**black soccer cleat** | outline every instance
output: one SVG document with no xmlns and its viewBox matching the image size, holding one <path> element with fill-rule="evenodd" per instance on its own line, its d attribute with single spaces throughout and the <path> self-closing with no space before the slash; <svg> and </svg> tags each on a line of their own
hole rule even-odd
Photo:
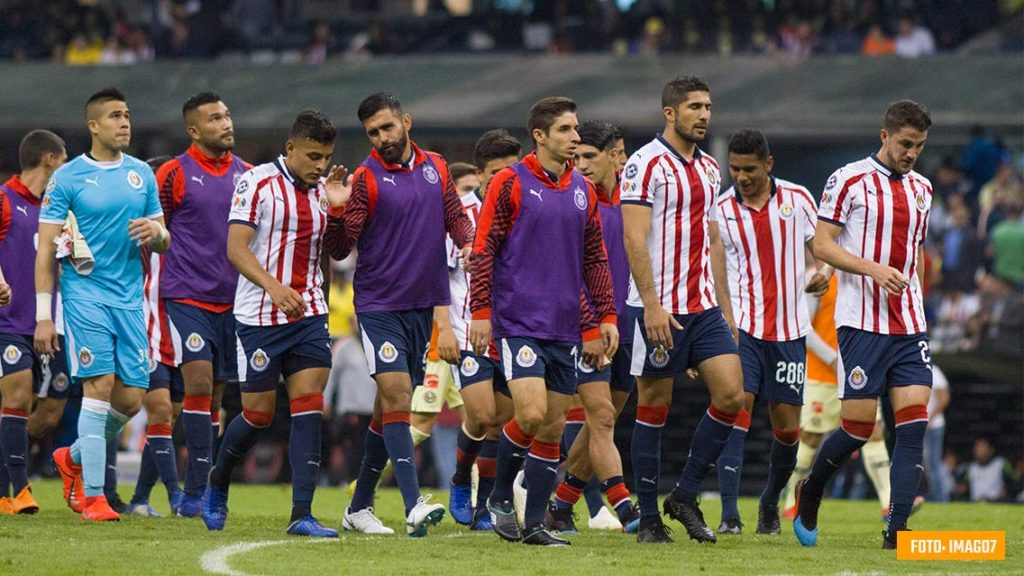
<svg viewBox="0 0 1024 576">
<path fill-rule="evenodd" d="M 546 518 L 547 526 L 553 531 L 557 533 L 570 534 L 579 534 L 575 522 L 577 517 L 572 508 L 566 509 L 556 509 L 554 501 L 549 503 L 546 513 Z"/>
<path fill-rule="evenodd" d="M 904 526 L 894 530 L 892 529 L 883 531 L 882 533 L 883 539 L 882 548 L 886 550 L 896 550 L 898 541 L 897 536 L 898 532 L 907 531 L 911 530 L 904 525 Z"/>
<path fill-rule="evenodd" d="M 559 547 L 569 546 L 572 544 L 568 540 L 557 537 L 543 524 L 538 524 L 524 529 L 525 535 L 522 540 L 523 544 L 540 546 Z"/>
<path fill-rule="evenodd" d="M 490 513 L 494 531 L 503 539 L 508 541 L 517 542 L 522 540 L 522 530 L 519 524 L 514 506 L 511 501 L 506 500 L 495 503 L 489 497 L 487 500 L 487 508 Z"/>
<path fill-rule="evenodd" d="M 686 530 L 690 538 L 702 543 L 717 543 L 715 535 L 706 525 L 701 511 L 696 501 L 686 502 L 678 500 L 674 497 L 674 493 L 670 493 L 665 499 L 663 505 L 663 512 L 671 518 L 680 522 Z"/>
<path fill-rule="evenodd" d="M 650 518 L 641 518 L 639 528 L 637 534 L 637 543 L 670 544 L 675 542 L 669 535 L 672 530 L 662 522 L 660 517 L 654 517 Z"/>
<path fill-rule="evenodd" d="M 742 529 L 744 525 L 739 518 L 724 518 L 721 522 L 716 534 L 739 535 L 742 533 Z"/>
<path fill-rule="evenodd" d="M 756 531 L 757 534 L 781 534 L 781 529 L 778 506 L 763 505 L 759 505 L 758 512 L 758 521 Z"/>
</svg>

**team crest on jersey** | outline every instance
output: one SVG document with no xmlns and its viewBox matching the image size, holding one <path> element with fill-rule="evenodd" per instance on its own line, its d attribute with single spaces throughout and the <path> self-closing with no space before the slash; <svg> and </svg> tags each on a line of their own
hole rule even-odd
<svg viewBox="0 0 1024 576">
<path fill-rule="evenodd" d="M 128 173 L 127 178 L 129 185 L 136 189 L 141 189 L 143 185 L 143 180 L 141 176 L 134 170 L 130 170 Z"/>
<path fill-rule="evenodd" d="M 327 196 L 323 195 L 320 199 L 319 203 L 321 211 L 325 213 L 329 211 L 330 205 Z"/>
<path fill-rule="evenodd" d="M 519 350 L 516 357 L 516 361 L 521 367 L 528 368 L 534 366 L 537 360 L 537 356 L 535 352 L 531 347 L 524 345 Z"/>
<path fill-rule="evenodd" d="M 471 377 L 477 374 L 480 367 L 478 362 L 472 356 L 467 356 L 463 361 L 459 372 L 464 376 Z"/>
<path fill-rule="evenodd" d="M 247 193 L 249 186 L 249 180 L 240 179 L 235 185 L 235 195 L 243 195 Z"/>
<path fill-rule="evenodd" d="M 192 352 L 198 352 L 204 348 L 205 344 L 204 340 L 198 333 L 194 332 L 187 337 L 185 345 L 187 349 Z"/>
<path fill-rule="evenodd" d="M 586 195 L 584 191 L 581 187 L 576 187 L 574 191 L 574 200 L 576 207 L 580 210 L 586 210 L 588 204 Z"/>
<path fill-rule="evenodd" d="M 916 206 L 919 211 L 924 211 L 927 207 L 924 195 L 920 193 L 915 196 Z"/>
<path fill-rule="evenodd" d="M 595 368 L 587 364 L 581 356 L 577 364 L 577 371 L 586 374 L 590 374 L 594 372 Z"/>
<path fill-rule="evenodd" d="M 263 371 L 269 366 L 269 357 L 261 348 L 257 348 L 252 354 L 249 361 L 250 366 L 257 371 Z"/>
<path fill-rule="evenodd" d="M 625 169 L 625 178 L 631 179 L 637 176 L 639 170 L 637 164 L 629 164 Z"/>
<path fill-rule="evenodd" d="M 95 357 L 91 351 L 88 347 L 84 347 L 80 349 L 78 356 L 79 362 L 82 367 L 87 368 L 91 367 L 94 362 Z"/>
<path fill-rule="evenodd" d="M 385 341 L 380 347 L 378 351 L 378 356 L 380 360 L 386 363 L 393 363 L 398 357 L 398 352 L 395 346 L 390 341 Z"/>
<path fill-rule="evenodd" d="M 860 366 L 856 366 L 850 373 L 848 379 L 849 384 L 852 389 L 857 390 L 864 388 L 868 381 L 868 377 L 865 372 Z"/>
<path fill-rule="evenodd" d="M 791 218 L 793 214 L 793 208 L 791 204 L 785 201 L 780 207 L 779 212 L 782 218 L 787 219 Z"/>
<path fill-rule="evenodd" d="M 63 373 L 61 373 L 54 377 L 51 385 L 54 390 L 60 392 L 64 392 L 68 388 L 69 382 L 68 377 Z"/>
<path fill-rule="evenodd" d="M 427 404 L 435 404 L 438 398 L 436 393 L 428 390 L 424 395 L 424 399 Z"/>
<path fill-rule="evenodd" d="M 55 180 L 51 179 L 50 183 L 47 188 L 48 188 L 48 192 L 43 196 L 41 203 L 41 207 L 44 209 L 48 208 L 51 205 L 52 201 L 50 192 L 55 185 Z"/>
<path fill-rule="evenodd" d="M 705 172 L 709 185 L 713 187 L 717 187 L 720 183 L 719 179 L 719 175 L 717 171 L 710 167 L 708 167 Z"/>
<path fill-rule="evenodd" d="M 650 364 L 655 368 L 664 368 L 668 363 L 670 359 L 670 355 L 664 346 L 657 346 L 649 355 Z"/>
<path fill-rule="evenodd" d="M 7 346 L 3 354 L 3 360 L 8 364 L 12 365 L 17 363 L 22 357 L 22 351 L 16 346 L 12 344 Z"/>
<path fill-rule="evenodd" d="M 423 168 L 423 175 L 426 181 L 431 184 L 436 184 L 439 180 L 439 176 L 436 170 L 432 167 L 428 165 Z"/>
</svg>

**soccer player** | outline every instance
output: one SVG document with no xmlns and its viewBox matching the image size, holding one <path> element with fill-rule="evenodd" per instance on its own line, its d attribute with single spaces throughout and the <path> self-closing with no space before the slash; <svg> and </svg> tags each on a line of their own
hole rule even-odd
<svg viewBox="0 0 1024 576">
<path fill-rule="evenodd" d="M 624 137 L 619 127 L 615 126 L 614 128 L 615 134 L 614 136 L 615 140 L 613 151 L 614 151 L 615 169 L 616 174 L 620 174 L 624 169 L 629 156 L 627 156 Z"/>
<path fill-rule="evenodd" d="M 48 183 L 39 219 L 39 239 L 35 270 L 37 324 L 33 341 L 39 354 L 53 354 L 59 346 L 50 311 L 54 278 L 53 264 L 56 248 L 54 241 L 72 212 L 96 262 L 90 274 L 80 273 L 66 258 L 62 265 L 60 283 L 71 377 L 83 379 L 83 397 L 78 426 L 79 437 L 72 447 L 55 450 L 54 462 L 63 479 L 65 500 L 88 521 L 118 520 L 120 516 L 110 506 L 103 492 L 108 443 L 140 408 L 148 383 L 148 356 L 143 310 L 142 246 L 159 253 L 166 252 L 171 238 L 164 225 L 155 178 L 147 164 L 124 153 L 131 141 L 130 113 L 123 93 L 109 87 L 89 97 L 85 109 L 92 142 L 90 151 L 72 160 L 56 171 Z"/>
<path fill-rule="evenodd" d="M 622 238 L 622 219 L 618 188 L 617 157 L 614 140 L 615 128 L 606 122 L 587 121 L 578 129 L 580 141 L 575 154 L 576 167 L 582 175 L 590 179 L 595 185 L 602 225 L 603 241 L 610 270 L 620 337 L 619 348 L 611 362 L 599 370 L 582 360 L 577 365 L 577 393 L 587 418 L 573 440 L 568 440 L 569 449 L 565 467 L 565 477 L 555 490 L 555 497 L 549 508 L 548 524 L 561 532 L 575 532 L 573 505 L 577 502 L 595 473 L 624 531 L 635 533 L 640 520 L 624 482 L 621 457 L 614 441 L 614 428 L 616 420 L 634 387 L 635 379 L 628 373 L 630 364 L 629 351 L 632 341 L 627 319 L 626 301 L 630 279 L 629 267 Z"/>
<path fill-rule="evenodd" d="M 927 140 L 931 114 L 917 102 L 902 99 L 887 106 L 880 135 L 881 145 L 877 153 L 838 169 L 827 181 L 822 197 L 814 243 L 814 254 L 838 270 L 839 288 L 836 311 L 839 351 L 838 373 L 842 426 L 822 443 L 808 477 L 796 486 L 797 515 L 794 521 L 794 534 L 803 546 L 815 546 L 818 533 L 818 513 L 825 484 L 853 452 L 866 443 L 874 428 L 879 396 L 889 394 L 895 415 L 895 443 L 891 466 L 891 497 L 888 527 L 883 536 L 883 548 L 896 549 L 897 533 L 905 528 L 917 493 L 922 467 L 923 439 L 928 418 L 926 406 L 931 392 L 932 374 L 918 266 L 927 229 L 932 187 L 928 180 L 912 170 Z"/>
<path fill-rule="evenodd" d="M 641 515 L 638 542 L 657 543 L 672 542 L 658 514 L 657 500 L 660 475 L 661 434 L 671 402 L 674 376 L 697 367 L 711 394 L 711 404 L 694 431 L 687 462 L 675 488 L 664 501 L 664 512 L 684 525 L 690 538 L 702 542 L 716 542 L 715 534 L 706 526 L 697 502 L 700 484 L 719 455 L 743 405 L 742 373 L 736 345 L 716 301 L 710 261 L 710 222 L 715 221 L 714 202 L 720 187 L 719 165 L 698 146 L 706 134 L 711 116 L 711 96 L 708 86 L 701 78 L 683 76 L 666 83 L 662 96 L 664 131 L 632 155 L 625 168 L 620 186 L 626 250 L 634 280 L 628 301 L 635 324 L 631 374 L 637 376 L 638 404 L 631 452 Z"/>
<path fill-rule="evenodd" d="M 409 137 L 412 120 L 395 96 L 381 92 L 364 98 L 356 113 L 372 145 L 370 155 L 353 174 L 352 199 L 343 213 L 346 246 L 358 248 L 354 285 L 354 303 L 361 330 L 368 367 L 378 386 L 374 418 L 366 435 L 365 454 L 357 485 L 343 522 L 343 528 L 365 532 L 387 532 L 371 510 L 379 474 L 389 456 L 405 507 L 407 535 L 425 537 L 430 525 L 439 523 L 445 513 L 444 505 L 429 503 L 430 495 L 421 497 L 409 427 L 412 390 L 424 381 L 423 365 L 433 319 L 442 315 L 451 301 L 446 271 L 445 232 L 449 233 L 465 260 L 472 237 L 472 224 L 464 213 L 446 162 L 439 154 L 422 150 Z M 448 362 L 458 362 L 458 356 L 441 357 Z"/>
<path fill-rule="evenodd" d="M 235 188 L 229 219 L 227 257 L 240 274 L 233 309 L 236 320 L 238 365 L 242 412 L 229 423 L 202 499 L 201 513 L 208 530 L 222 530 L 226 522 L 228 493 L 233 470 L 273 420 L 279 381 L 283 375 L 290 403 L 291 423 L 288 452 L 292 476 L 292 514 L 286 533 L 299 536 L 338 537 L 337 531 L 323 526 L 310 513 L 321 459 L 321 425 L 323 394 L 331 364 L 330 340 L 327 328 L 327 308 L 322 288 L 321 254 L 325 247 L 332 258 L 344 258 L 337 233 L 329 232 L 342 224 L 339 218 L 329 218 L 329 211 L 342 209 L 351 192 L 346 183 L 347 170 L 341 165 L 328 167 L 335 148 L 336 129 L 324 113 L 308 109 L 298 113 L 285 144 L 285 155 L 245 172 Z"/>
<path fill-rule="evenodd" d="M 33 335 L 35 328 L 35 289 L 32 276 L 26 272 L 33 268 L 36 252 L 35 239 L 38 228 L 41 199 L 46 183 L 67 158 L 64 141 L 48 130 L 32 130 L 22 140 L 18 149 L 21 173 L 12 177 L 0 187 L 0 268 L 9 272 L 11 285 L 4 291 L 12 297 L 0 310 L 0 394 L 2 401 L 0 414 L 0 513 L 33 514 L 39 510 L 28 481 L 27 466 L 29 451 L 28 423 L 32 409 L 34 387 L 41 399 L 47 398 L 63 407 L 63 399 L 69 388 L 61 354 L 42 356 L 36 353 L 33 346 Z M 14 492 L 8 494 L 9 484 Z"/>
<path fill-rule="evenodd" d="M 220 399 L 226 382 L 238 379 L 234 315 L 232 310 L 238 278 L 236 271 L 227 258 L 228 215 L 234 188 L 251 165 L 231 153 L 235 143 L 231 112 L 217 93 L 203 92 L 188 98 L 182 109 L 184 124 L 192 143 L 185 152 L 162 165 L 157 171 L 164 214 L 176 242 L 163 259 L 159 290 L 170 324 L 169 342 L 173 345 L 175 365 L 179 365 L 186 388 L 181 417 L 188 455 L 183 499 L 177 512 L 179 516 L 193 517 L 199 514 L 201 497 L 210 469 L 214 436 L 210 415 L 219 412 Z"/>
<path fill-rule="evenodd" d="M 597 197 L 592 184 L 574 169 L 573 159 L 579 140 L 575 101 L 553 96 L 536 102 L 530 109 L 528 127 L 537 150 L 492 178 L 480 218 L 473 254 L 470 340 L 477 355 L 485 353 L 493 335 L 502 354 L 502 365 L 515 406 L 514 417 L 504 426 L 499 448 L 495 486 L 487 502 L 497 535 L 507 540 L 546 546 L 567 546 L 569 542 L 550 533 L 544 518 L 556 474 L 565 417 L 576 391 L 576 366 L 581 355 L 592 365 L 601 369 L 605 358 L 614 357 L 618 341 L 612 286 L 602 239 Z M 523 460 L 528 493 L 524 512 L 525 528 L 520 527 L 512 501 L 512 484 Z M 601 325 L 583 335 L 586 343 L 581 350 L 582 309 L 590 312 L 582 295 L 587 287 Z"/>
<path fill-rule="evenodd" d="M 489 346 L 486 354 L 476 355 L 469 339 L 470 309 L 470 274 L 458 261 L 454 246 L 449 239 L 449 278 L 452 297 L 451 323 L 460 350 L 461 362 L 452 369 L 453 377 L 464 401 L 465 418 L 457 439 L 458 446 L 455 472 L 450 482 L 450 511 L 456 522 L 470 526 L 474 530 L 490 530 L 494 528 L 485 504 L 494 484 L 500 427 L 512 417 L 512 404 L 509 392 L 493 346 Z M 476 227 L 482 205 L 481 196 L 496 173 L 520 160 L 521 144 L 504 129 L 486 131 L 477 141 L 474 148 L 474 162 L 480 185 L 474 193 L 461 195 L 464 210 Z M 472 501 L 472 468 L 475 463 L 479 476 L 475 505 Z"/>
<path fill-rule="evenodd" d="M 728 169 L 734 185 L 716 200 L 717 221 L 709 223 L 713 270 L 717 300 L 738 344 L 742 366 L 745 404 L 716 463 L 723 508 L 719 534 L 740 534 L 743 526 L 737 506 L 744 443 L 755 401 L 759 398 L 768 402 L 773 435 L 768 478 L 759 502 L 757 534 L 780 534 L 778 498 L 795 466 L 805 374 L 805 336 L 810 329 L 805 293 L 806 254 L 813 238 L 817 207 L 807 188 L 772 176 L 774 162 L 766 137 L 757 130 L 744 129 L 733 135 L 728 145 Z M 820 290 L 827 287 L 826 275 L 815 274 L 807 290 Z"/>
</svg>

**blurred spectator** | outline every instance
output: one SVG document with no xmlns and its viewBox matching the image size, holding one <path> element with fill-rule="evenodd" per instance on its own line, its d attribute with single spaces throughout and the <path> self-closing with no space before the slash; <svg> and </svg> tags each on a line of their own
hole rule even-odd
<svg viewBox="0 0 1024 576">
<path fill-rule="evenodd" d="M 868 56 L 881 56 L 894 54 L 895 49 L 895 45 L 893 40 L 887 36 L 879 24 L 875 23 L 870 25 L 861 45 L 861 54 Z"/>
<path fill-rule="evenodd" d="M 1005 219 L 997 225 L 992 231 L 989 245 L 993 260 L 992 270 L 995 275 L 1008 281 L 1019 289 L 1024 285 L 1024 221 L 1021 217 L 1024 206 L 1019 199 L 1005 204 Z"/>
<path fill-rule="evenodd" d="M 848 4 L 844 2 L 833 2 L 829 18 L 826 22 L 822 37 L 821 46 L 822 52 L 829 54 L 857 54 L 861 49 L 861 39 L 856 30 L 855 24 L 848 13 Z"/>
<path fill-rule="evenodd" d="M 70 66 L 78 66 L 99 64 L 102 60 L 104 49 L 104 42 L 98 38 L 89 39 L 84 33 L 76 33 L 71 39 L 64 53 L 64 62 Z"/>
<path fill-rule="evenodd" d="M 313 27 L 309 44 L 305 49 L 303 57 L 303 61 L 307 64 L 316 65 L 320 65 L 324 63 L 329 55 L 332 48 L 333 39 L 329 24 L 325 22 L 316 22 Z"/>
<path fill-rule="evenodd" d="M 971 292 L 949 291 L 942 297 L 934 323 L 929 324 L 931 347 L 936 352 L 952 352 L 972 350 L 977 345 L 977 339 L 972 337 L 972 333 L 969 329 L 969 324 L 972 320 L 981 310 L 981 299 L 979 295 Z"/>
<path fill-rule="evenodd" d="M 978 270 L 983 266 L 984 244 L 977 236 L 975 227 L 971 222 L 969 210 L 959 195 L 950 196 L 949 211 L 949 224 L 942 237 L 942 287 L 947 290 L 968 292 L 974 290 L 976 284 L 975 277 Z"/>
<path fill-rule="evenodd" d="M 974 443 L 972 452 L 973 460 L 967 465 L 966 478 L 967 488 L 970 500 L 974 502 L 986 501 L 990 502 L 1007 500 L 1016 493 L 1017 474 L 1011 463 L 1001 456 L 997 455 L 996 449 L 988 438 L 980 437 Z"/>
<path fill-rule="evenodd" d="M 1007 207 L 1014 204 L 1019 204 L 1024 201 L 1024 193 L 1020 179 L 1017 175 L 1011 162 L 1007 161 L 1002 163 L 999 167 L 994 178 L 984 185 L 979 192 L 979 203 L 980 213 L 978 221 L 979 237 L 986 238 L 996 225 L 1007 217 Z"/>
<path fill-rule="evenodd" d="M 968 321 L 968 335 L 976 347 L 983 347 L 988 354 L 1003 356 L 1019 360 L 1024 354 L 1024 293 L 1012 287 L 1009 282 L 992 273 L 984 277 L 979 285 L 980 306 L 978 312 Z"/>
<path fill-rule="evenodd" d="M 794 18 L 788 20 L 779 30 L 779 48 L 782 53 L 798 59 L 809 57 L 818 48 L 819 40 L 810 22 L 803 19 Z"/>
<path fill-rule="evenodd" d="M 976 194 L 980 188 L 994 177 L 1003 159 L 1004 151 L 997 141 L 986 134 L 980 125 L 976 125 L 970 128 L 971 139 L 964 151 L 961 158 L 961 168 L 965 175 L 971 182 L 972 192 Z M 974 202 L 975 198 L 970 199 Z"/>
<path fill-rule="evenodd" d="M 928 499 L 934 502 L 948 502 L 952 484 L 945 484 L 946 480 L 943 476 L 943 446 L 946 422 L 944 413 L 950 402 L 950 392 L 947 378 L 938 365 L 933 364 L 932 369 L 933 379 L 932 390 L 927 407 L 929 418 L 924 440 L 924 461 L 928 487 Z"/>
<path fill-rule="evenodd" d="M 898 21 L 898 32 L 894 44 L 894 53 L 902 57 L 913 58 L 935 54 L 935 42 L 931 32 L 926 28 L 916 23 L 913 17 L 908 14 L 902 14 Z"/>
</svg>

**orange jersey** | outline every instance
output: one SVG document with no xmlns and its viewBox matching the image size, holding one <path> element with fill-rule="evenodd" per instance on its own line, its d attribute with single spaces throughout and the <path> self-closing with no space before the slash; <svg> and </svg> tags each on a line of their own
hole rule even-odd
<svg viewBox="0 0 1024 576">
<path fill-rule="evenodd" d="M 838 349 L 837 338 L 837 332 L 834 320 L 836 300 L 838 289 L 837 275 L 833 274 L 827 292 L 820 298 L 817 310 L 812 321 L 812 329 L 830 346 L 834 349 Z M 837 385 L 837 377 L 834 370 L 808 348 L 807 359 L 807 379 L 826 384 Z"/>
</svg>

